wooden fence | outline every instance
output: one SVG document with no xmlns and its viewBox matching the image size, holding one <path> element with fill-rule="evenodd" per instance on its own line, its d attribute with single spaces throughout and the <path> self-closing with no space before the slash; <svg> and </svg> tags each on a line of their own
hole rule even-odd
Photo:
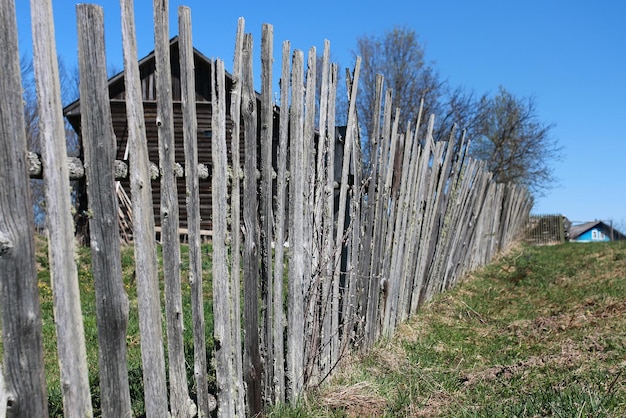
<svg viewBox="0 0 626 418">
<path fill-rule="evenodd" d="M 321 68 L 316 66 L 316 51 L 292 51 L 289 42 L 283 42 L 280 93 L 279 155 L 272 156 L 273 81 L 273 34 L 271 25 L 264 25 L 261 46 L 261 101 L 258 109 L 253 83 L 252 40 L 241 19 L 237 30 L 231 102 L 226 104 L 224 62 L 216 59 L 212 76 L 213 174 L 212 284 L 218 416 L 255 416 L 268 404 L 296 400 L 306 389 L 322 383 L 350 351 L 370 348 L 381 336 L 389 336 L 429 298 L 452 285 L 516 240 L 526 222 L 532 202 L 525 188 L 494 183 L 482 162 L 467 157 L 468 140 L 452 132 L 449 142 L 433 142 L 434 115 L 415 115 L 415 125 L 398 126 L 398 114 L 379 77 L 374 136 L 371 169 L 363 174 L 355 101 L 359 84 L 360 59 L 347 79 L 350 102 L 346 136 L 336 141 L 335 109 L 339 68 L 330 62 L 330 43 L 325 43 Z M 130 150 L 129 172 L 132 196 L 133 231 L 146 415 L 152 417 L 210 415 L 203 306 L 200 237 L 193 58 L 189 8 L 179 8 L 188 219 L 189 271 L 192 299 L 194 365 L 186 365 L 183 346 L 178 211 L 175 186 L 169 67 L 168 1 L 154 0 L 161 182 L 161 209 L 165 308 L 161 307 L 151 188 L 137 58 L 132 0 L 121 0 Z M 47 405 L 31 204 L 28 195 L 27 151 L 22 119 L 19 58 L 13 0 L 0 0 L 0 56 L 4 67 L 0 82 L 0 294 L 4 355 L 0 377 L 0 416 L 47 416 Z M 102 416 L 132 416 L 126 359 L 126 330 L 130 306 L 122 282 L 114 171 L 115 144 L 108 101 L 102 8 L 91 5 L 77 5 L 83 141 L 90 212 L 90 237 L 96 298 Z M 71 222 L 69 188 L 50 0 L 32 0 L 34 58 L 40 107 L 47 217 L 64 410 L 67 416 L 92 416 Z M 230 109 L 235 137 L 245 134 L 245 166 L 227 166 L 227 152 L 240 162 L 238 140 L 226 149 L 226 109 Z M 196 406 L 189 398 L 186 367 L 193 367 L 197 395 Z M 321 89 L 316 89 L 317 71 L 321 72 Z"/>
</svg>

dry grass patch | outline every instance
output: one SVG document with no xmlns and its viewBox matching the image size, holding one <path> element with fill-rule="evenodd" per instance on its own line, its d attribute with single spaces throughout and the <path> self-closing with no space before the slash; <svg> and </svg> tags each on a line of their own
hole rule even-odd
<svg viewBox="0 0 626 418">
<path fill-rule="evenodd" d="M 369 381 L 364 381 L 353 384 L 340 386 L 330 386 L 320 393 L 319 402 L 322 406 L 335 410 L 341 410 L 349 417 L 376 417 L 382 415 L 386 407 L 386 399 L 379 394 L 377 385 Z"/>
</svg>

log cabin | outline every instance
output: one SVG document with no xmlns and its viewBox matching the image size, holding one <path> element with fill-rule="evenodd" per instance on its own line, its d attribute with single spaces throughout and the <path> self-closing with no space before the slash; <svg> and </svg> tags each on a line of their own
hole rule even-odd
<svg viewBox="0 0 626 418">
<path fill-rule="evenodd" d="M 212 116 L 211 103 L 211 89 L 210 78 L 212 61 L 194 48 L 195 81 L 197 120 L 198 162 L 207 166 L 211 173 L 211 149 L 212 137 L 211 120 Z M 158 165 L 158 139 L 156 119 L 157 113 L 155 78 L 155 55 L 153 51 L 139 61 L 139 65 L 149 160 Z M 133 151 L 127 149 L 128 135 L 125 94 L 124 71 L 109 79 L 109 93 L 113 127 L 117 141 L 116 160 L 128 160 L 128 153 Z M 170 53 L 175 141 L 175 161 L 184 166 L 183 130 L 178 36 L 170 40 Z M 210 176 L 200 181 L 201 229 L 204 235 L 209 236 L 212 229 L 211 218 L 211 180 Z M 226 125 L 226 136 L 229 166 L 232 162 L 230 150 L 232 138 L 232 121 L 230 117 L 230 93 L 233 82 L 232 74 L 226 73 L 225 85 L 227 94 Z M 186 189 L 184 176 L 177 179 L 181 235 L 183 239 L 187 229 L 186 198 Z M 80 98 L 64 108 L 64 114 L 76 132 L 81 136 L 81 115 Z M 152 186 L 156 233 L 160 230 L 160 181 L 153 181 Z M 279 109 L 275 106 L 274 111 L 273 146 L 274 162 L 278 146 Z M 244 130 L 243 121 L 239 140 L 241 153 L 240 166 L 244 161 Z M 125 195 L 130 197 L 130 185 L 128 179 L 119 182 Z M 260 109 L 260 95 L 257 93 L 257 108 Z"/>
</svg>

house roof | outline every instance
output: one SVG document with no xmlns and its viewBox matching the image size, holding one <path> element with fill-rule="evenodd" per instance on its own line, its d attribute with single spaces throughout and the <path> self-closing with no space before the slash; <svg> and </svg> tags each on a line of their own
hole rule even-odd
<svg viewBox="0 0 626 418">
<path fill-rule="evenodd" d="M 613 230 L 613 233 L 616 240 L 625 240 L 626 236 L 614 228 L 601 221 L 593 221 L 571 226 L 570 233 L 570 239 L 574 240 L 588 231 L 594 228 L 599 228 L 605 231 L 609 231 Z"/>
<path fill-rule="evenodd" d="M 113 98 L 125 90 L 124 77 L 124 70 L 109 78 L 108 82 L 110 98 Z M 75 119 L 80 117 L 80 98 L 77 99 L 63 108 L 63 112 L 67 117 L 73 124 Z M 208 68 L 212 65 L 213 61 L 195 48 L 193 48 L 195 67 L 202 66 Z M 138 63 L 140 70 L 140 74 L 144 74 L 141 70 L 153 62 L 155 58 L 155 51 L 153 50 L 147 55 L 139 60 Z M 170 51 L 178 51 L 179 45 L 179 36 L 174 36 L 170 41 Z M 229 72 L 225 70 L 225 77 L 227 81 L 227 90 L 229 90 L 228 85 L 233 81 L 233 75 Z M 255 91 L 258 102 L 262 99 L 260 93 Z M 279 106 L 275 105 L 274 109 L 275 114 L 279 112 Z M 172 67 L 179 65 L 172 60 Z M 143 79 L 143 75 L 139 76 Z"/>
</svg>

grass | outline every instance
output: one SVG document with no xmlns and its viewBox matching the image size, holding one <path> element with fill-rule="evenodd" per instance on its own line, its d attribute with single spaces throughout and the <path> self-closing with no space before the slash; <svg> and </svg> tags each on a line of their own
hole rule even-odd
<svg viewBox="0 0 626 418">
<path fill-rule="evenodd" d="M 53 313 L 53 298 L 50 280 L 47 245 L 46 240 L 38 237 L 36 242 L 37 254 L 37 263 L 43 326 L 44 358 L 46 370 L 46 378 L 49 395 L 48 406 L 51 417 L 63 416 L 62 396 L 59 380 L 59 369 L 56 342 L 56 334 Z M 132 246 L 125 246 L 121 252 L 123 281 L 130 301 L 130 309 L 127 336 L 127 351 L 129 382 L 134 416 L 145 416 L 144 405 L 136 287 L 134 272 L 134 255 Z M 95 298 L 93 278 L 91 271 L 91 261 L 90 248 L 78 247 L 76 256 L 87 351 L 87 361 L 95 415 L 99 416 L 98 354 Z M 190 395 L 195 397 L 195 384 L 193 374 L 193 344 L 190 289 L 188 279 L 188 247 L 184 244 L 181 248 L 181 273 L 184 319 L 184 342 Z M 207 343 L 207 359 L 210 368 L 213 349 L 213 340 L 212 298 L 210 282 L 211 267 L 208 255 L 210 251 L 209 246 L 203 246 L 204 296 Z M 209 370 L 209 387 L 215 389 L 214 372 Z M 164 309 L 165 305 L 163 299 L 160 306 Z M 166 336 L 164 327 L 162 335 Z M 161 276 L 161 287 L 164 280 Z"/>
<path fill-rule="evenodd" d="M 626 417 L 626 242 L 611 243 L 581 244 L 571 243 L 546 247 L 521 246 L 465 280 L 452 290 L 437 297 L 422 309 L 412 321 L 401 326 L 396 337 L 380 343 L 373 351 L 346 359 L 340 371 L 330 383 L 312 392 L 294 407 L 280 406 L 268 412 L 269 416 L 292 417 L 345 417 L 368 416 L 395 417 Z"/>
<path fill-rule="evenodd" d="M 606 244 L 568 244 L 546 247 L 520 246 L 423 307 L 412 321 L 400 326 L 396 337 L 379 343 L 371 352 L 347 358 L 334 378 L 325 386 L 315 389 L 293 406 L 279 405 L 267 411 L 269 417 L 344 417 L 367 416 L 396 417 L 617 417 L 626 416 L 626 241 Z M 37 259 L 43 319 L 43 333 L 50 416 L 63 416 L 46 242 L 37 238 Z M 128 368 L 134 416 L 143 416 L 143 388 L 132 246 L 122 249 L 123 280 L 131 302 L 128 332 Z M 93 280 L 90 270 L 89 248 L 77 248 L 77 263 L 83 310 L 90 380 L 96 416 L 99 408 L 97 337 Z M 185 344 L 191 396 L 195 393 L 193 378 L 193 345 L 189 295 L 187 246 L 182 246 L 183 305 L 185 312 Z M 207 324 L 207 356 L 212 352 L 212 317 L 209 256 L 205 260 L 205 312 Z M 208 255 L 211 248 L 203 246 L 203 254 Z M 208 383 L 215 390 L 213 379 Z"/>
</svg>

